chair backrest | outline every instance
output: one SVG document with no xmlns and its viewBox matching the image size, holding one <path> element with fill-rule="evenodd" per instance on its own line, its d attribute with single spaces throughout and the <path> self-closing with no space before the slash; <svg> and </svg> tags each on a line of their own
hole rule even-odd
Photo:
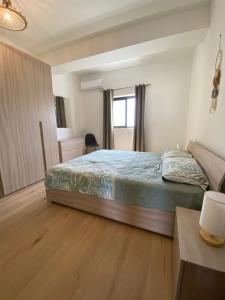
<svg viewBox="0 0 225 300">
<path fill-rule="evenodd" d="M 86 134 L 85 139 L 85 145 L 88 146 L 96 146 L 98 145 L 95 137 L 94 134 L 88 133 L 90 134 Z"/>
</svg>

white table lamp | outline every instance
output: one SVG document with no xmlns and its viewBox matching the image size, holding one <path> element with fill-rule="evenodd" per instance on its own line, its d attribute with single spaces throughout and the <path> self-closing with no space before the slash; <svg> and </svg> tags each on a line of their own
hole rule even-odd
<svg viewBox="0 0 225 300">
<path fill-rule="evenodd" d="M 200 233 L 201 238 L 210 246 L 219 247 L 223 245 L 225 240 L 225 194 L 211 191 L 206 191 L 204 197 L 203 204 L 199 223 L 201 228 Z"/>
</svg>

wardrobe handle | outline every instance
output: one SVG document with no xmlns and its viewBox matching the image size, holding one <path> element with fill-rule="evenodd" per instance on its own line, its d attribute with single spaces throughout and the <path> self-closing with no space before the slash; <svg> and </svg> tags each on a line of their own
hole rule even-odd
<svg viewBox="0 0 225 300">
<path fill-rule="evenodd" d="M 45 172 L 46 174 L 47 169 L 47 165 L 45 151 L 44 137 L 43 130 L 43 126 L 42 121 L 39 121 L 40 134 L 41 140 L 41 145 L 42 151 L 43 163 Z"/>
<path fill-rule="evenodd" d="M 1 171 L 0 173 L 0 198 L 4 197 L 5 193 L 4 192 L 3 184 L 1 175 Z"/>
</svg>

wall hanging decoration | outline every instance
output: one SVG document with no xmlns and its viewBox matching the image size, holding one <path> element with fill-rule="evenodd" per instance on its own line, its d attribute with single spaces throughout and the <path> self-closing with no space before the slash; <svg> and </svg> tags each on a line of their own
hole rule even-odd
<svg viewBox="0 0 225 300">
<path fill-rule="evenodd" d="M 214 113 L 216 111 L 217 107 L 217 100 L 219 93 L 219 89 L 221 77 L 221 68 L 223 53 L 221 47 L 221 43 L 222 35 L 220 34 L 219 44 L 219 48 L 218 53 L 216 58 L 215 67 L 215 73 L 213 81 L 213 88 L 211 98 L 210 113 Z"/>
</svg>

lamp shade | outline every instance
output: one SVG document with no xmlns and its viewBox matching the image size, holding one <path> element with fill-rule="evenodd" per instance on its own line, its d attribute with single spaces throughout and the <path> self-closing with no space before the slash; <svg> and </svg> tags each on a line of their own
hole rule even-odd
<svg viewBox="0 0 225 300">
<path fill-rule="evenodd" d="M 208 192 L 205 192 L 204 197 L 202 209 L 200 219 L 200 226 L 206 231 L 212 235 L 218 237 L 225 237 L 225 194 L 217 192 L 210 191 L 206 191 Z"/>
</svg>

